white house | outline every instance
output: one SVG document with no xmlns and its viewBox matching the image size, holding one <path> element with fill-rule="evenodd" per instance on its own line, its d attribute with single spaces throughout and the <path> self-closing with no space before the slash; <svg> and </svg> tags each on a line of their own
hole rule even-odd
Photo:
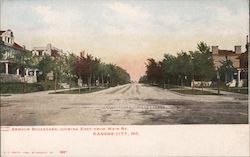
<svg viewBox="0 0 250 157">
<path fill-rule="evenodd" d="M 48 55 L 54 57 L 56 57 L 62 55 L 63 51 L 62 50 L 52 46 L 49 42 L 46 47 L 34 47 L 32 51 L 32 54 L 36 56 L 41 56 Z"/>
<path fill-rule="evenodd" d="M 24 68 L 19 66 L 18 67 L 15 61 L 15 56 L 18 54 L 23 55 L 26 53 L 31 53 L 29 50 L 25 49 L 25 46 L 21 46 L 14 41 L 14 36 L 13 32 L 9 29 L 5 31 L 0 31 L 0 49 L 2 57 L 0 61 L 0 64 L 2 64 L 4 68 L 0 69 L 0 73 L 1 81 L 10 82 L 25 82 L 32 83 L 37 82 L 37 69 Z"/>
</svg>

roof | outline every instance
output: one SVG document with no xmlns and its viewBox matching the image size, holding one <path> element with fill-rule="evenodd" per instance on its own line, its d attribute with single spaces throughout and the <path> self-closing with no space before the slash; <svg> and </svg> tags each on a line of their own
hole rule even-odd
<svg viewBox="0 0 250 157">
<path fill-rule="evenodd" d="M 220 55 L 224 55 L 235 54 L 235 52 L 230 50 L 218 50 L 218 54 Z"/>
<path fill-rule="evenodd" d="M 238 54 L 234 52 L 236 51 L 228 50 L 218 50 L 218 54 L 212 54 L 215 56 L 239 56 L 242 54 Z"/>
<path fill-rule="evenodd" d="M 13 49 L 18 50 L 22 52 L 30 52 L 30 51 L 26 49 L 19 45 L 20 44 L 15 43 L 12 45 L 7 45 L 3 43 L 0 43 L 1 46 L 5 46 L 5 47 Z"/>
<path fill-rule="evenodd" d="M 15 43 L 11 46 L 18 49 L 25 49 L 23 47 L 18 44 L 14 42 Z"/>
<path fill-rule="evenodd" d="M 0 29 L 0 35 L 6 31 L 1 31 Z"/>
</svg>

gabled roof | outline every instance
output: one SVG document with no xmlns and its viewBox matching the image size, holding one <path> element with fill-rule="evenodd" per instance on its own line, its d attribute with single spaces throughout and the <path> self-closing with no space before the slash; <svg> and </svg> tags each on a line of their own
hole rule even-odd
<svg viewBox="0 0 250 157">
<path fill-rule="evenodd" d="M 235 52 L 230 50 L 218 50 L 218 54 L 221 55 L 226 55 L 235 54 Z"/>
<path fill-rule="evenodd" d="M 18 44 L 14 42 L 15 43 L 11 46 L 18 49 L 25 49 L 23 47 Z"/>
<path fill-rule="evenodd" d="M 0 35 L 6 31 L 1 31 L 0 29 Z"/>
</svg>

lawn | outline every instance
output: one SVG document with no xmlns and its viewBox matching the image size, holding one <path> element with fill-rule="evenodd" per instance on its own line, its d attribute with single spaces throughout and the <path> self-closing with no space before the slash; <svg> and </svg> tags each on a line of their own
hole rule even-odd
<svg viewBox="0 0 250 157">
<path fill-rule="evenodd" d="M 54 89 L 54 82 L 50 81 L 50 82 L 48 81 L 47 83 L 43 82 L 35 83 L 30 83 L 12 82 L 0 82 L 0 93 L 3 94 L 13 94 L 28 93 L 41 91 L 50 90 Z M 59 89 L 59 86 L 56 87 Z"/>
<path fill-rule="evenodd" d="M 204 91 L 195 89 L 191 90 L 193 89 L 180 89 L 176 90 L 170 90 L 176 92 L 183 94 L 198 95 L 219 95 L 217 93 L 213 93 L 208 91 Z"/>
<path fill-rule="evenodd" d="M 84 94 L 89 93 L 100 91 L 105 89 L 107 88 L 102 88 L 94 87 L 90 89 L 88 88 L 81 88 L 80 90 L 80 94 Z M 59 92 L 49 93 L 52 94 L 79 94 L 79 89 L 75 89 L 73 90 L 68 90 Z"/>
<path fill-rule="evenodd" d="M 235 87 L 229 88 L 231 87 L 224 87 L 226 88 L 221 88 L 222 91 L 226 91 L 231 92 L 244 94 L 248 94 L 248 87 Z"/>
</svg>

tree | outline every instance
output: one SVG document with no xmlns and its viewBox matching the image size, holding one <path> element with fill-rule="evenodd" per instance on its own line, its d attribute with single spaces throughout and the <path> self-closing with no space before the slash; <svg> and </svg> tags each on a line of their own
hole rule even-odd
<svg viewBox="0 0 250 157">
<path fill-rule="evenodd" d="M 64 72 L 69 78 L 69 84 L 71 90 L 72 84 L 72 78 L 75 74 L 74 67 L 77 60 L 77 56 L 72 53 L 67 54 L 69 55 L 65 55 L 64 60 L 65 58 Z"/>
<path fill-rule="evenodd" d="M 163 77 L 162 76 L 161 64 L 162 65 L 160 62 L 156 62 L 153 58 L 147 59 L 148 63 L 146 65 L 147 71 L 146 69 L 146 74 L 149 82 L 151 82 L 151 84 L 159 84 L 162 80 Z"/>
<path fill-rule="evenodd" d="M 208 81 L 210 81 L 215 74 L 215 69 L 213 60 L 212 55 L 211 51 L 210 53 L 210 48 L 206 43 L 202 42 L 200 42 L 197 46 L 198 49 L 200 53 L 195 56 L 194 57 L 194 61 L 196 62 L 195 67 L 196 68 L 198 69 L 199 66 L 199 72 L 201 80 Z"/>
<path fill-rule="evenodd" d="M 140 83 L 148 83 L 147 76 L 148 75 L 144 75 L 140 77 L 139 82 Z"/>
<path fill-rule="evenodd" d="M 178 76 L 177 80 L 181 83 L 179 84 L 183 86 L 184 83 L 183 78 L 184 80 L 185 78 L 186 82 L 188 77 L 190 81 L 191 79 L 192 71 L 191 56 L 189 55 L 185 52 L 180 52 L 182 53 L 178 53 L 177 56 L 175 63 L 175 66 L 174 67 L 176 72 Z"/>
<path fill-rule="evenodd" d="M 203 88 L 203 81 L 211 81 L 212 79 L 216 74 L 214 65 L 213 61 L 212 54 L 209 47 L 206 43 L 202 42 L 201 42 L 197 44 L 197 47 L 198 51 L 190 52 L 190 54 L 192 58 L 193 73 L 194 79 L 202 82 L 201 84 Z"/>
<path fill-rule="evenodd" d="M 47 86 L 47 83 L 48 79 L 47 81 L 48 74 L 53 72 L 55 64 L 54 66 L 54 63 L 52 57 L 48 55 L 44 55 L 41 59 L 39 63 L 38 64 L 38 69 L 41 73 L 41 75 L 39 77 L 40 79 L 45 81 L 45 85 Z"/>
<path fill-rule="evenodd" d="M 110 85 L 115 86 L 113 85 L 128 83 L 130 79 L 129 75 L 125 70 L 118 66 L 111 64 L 109 64 L 101 63 L 101 60 L 89 54 L 85 55 L 87 56 L 81 55 L 83 56 L 78 57 L 76 61 L 74 70 L 78 77 L 78 78 L 82 78 L 85 79 L 89 87 L 90 87 L 93 81 L 92 80 L 96 81 L 96 77 L 98 77 L 98 81 L 101 75 L 102 81 L 102 86 L 104 83 L 104 81 L 108 83 L 108 85 Z"/>
<path fill-rule="evenodd" d="M 176 61 L 176 57 L 172 55 L 168 54 L 164 54 L 164 59 L 162 61 L 162 65 L 163 73 L 164 81 L 167 81 L 169 85 L 169 81 L 171 81 L 173 79 L 174 75 L 175 69 L 174 65 Z"/>
<path fill-rule="evenodd" d="M 222 80 L 223 78 L 226 85 L 227 83 L 232 81 L 233 80 L 233 76 L 234 74 L 237 70 L 237 69 L 233 67 L 233 62 L 230 60 L 224 60 L 226 61 L 221 61 L 221 65 L 222 64 L 218 70 L 220 75 L 220 77 Z"/>
<path fill-rule="evenodd" d="M 213 78 L 215 74 L 215 70 L 212 57 L 212 54 L 208 45 L 204 42 L 199 42 L 197 46 L 198 51 L 189 51 L 189 53 L 183 52 L 178 53 L 176 57 L 174 56 L 169 54 L 165 54 L 163 59 L 161 62 L 157 62 L 152 58 L 151 58 L 147 60 L 146 69 L 147 67 L 146 74 L 147 79 L 143 78 L 141 79 L 146 80 L 150 83 L 155 83 L 159 84 L 164 83 L 172 84 L 183 85 L 183 81 L 185 78 L 186 83 L 191 83 L 192 79 L 204 81 L 208 81 L 212 79 Z"/>
</svg>

